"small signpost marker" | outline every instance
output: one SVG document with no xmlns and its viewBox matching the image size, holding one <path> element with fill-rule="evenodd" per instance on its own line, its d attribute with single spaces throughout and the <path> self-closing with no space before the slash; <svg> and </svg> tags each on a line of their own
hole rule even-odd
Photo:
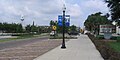
<svg viewBox="0 0 120 60">
<path fill-rule="evenodd" d="M 52 28 L 54 31 L 54 39 L 55 37 L 56 32 L 55 34 L 55 32 L 57 28 L 58 27 L 54 26 Z"/>
</svg>

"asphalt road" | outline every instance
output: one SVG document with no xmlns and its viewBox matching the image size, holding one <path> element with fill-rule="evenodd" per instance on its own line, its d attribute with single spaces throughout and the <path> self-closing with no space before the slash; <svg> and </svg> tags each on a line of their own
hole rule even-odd
<svg viewBox="0 0 120 60">
<path fill-rule="evenodd" d="M 32 39 L 34 38 L 30 39 L 21 40 L 17 41 L 19 40 L 15 41 L 11 41 L 3 43 L 0 43 L 0 50 L 7 48 L 10 48 L 17 47 L 29 44 L 36 42 L 40 42 L 42 40 L 47 40 L 49 38 L 47 37 L 39 37 L 41 38 L 36 38 Z"/>
</svg>

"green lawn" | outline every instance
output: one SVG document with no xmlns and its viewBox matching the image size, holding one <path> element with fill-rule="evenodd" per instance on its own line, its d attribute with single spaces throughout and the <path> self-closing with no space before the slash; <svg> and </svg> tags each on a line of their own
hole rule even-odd
<svg viewBox="0 0 120 60">
<path fill-rule="evenodd" d="M 34 35 L 20 35 L 20 36 L 18 36 L 17 38 L 6 38 L 6 39 L 0 39 L 0 42 L 7 42 L 7 41 L 12 41 L 13 40 L 27 39 L 28 38 L 38 37 L 38 36 L 34 36 Z M 40 35 L 39 36 L 40 36 Z"/>
<path fill-rule="evenodd" d="M 110 42 L 109 45 L 116 51 L 120 52 L 120 42 Z"/>
<path fill-rule="evenodd" d="M 1 39 L 0 42 L 5 42 L 15 40 L 17 40 L 17 38 L 7 38 L 5 39 Z"/>
</svg>

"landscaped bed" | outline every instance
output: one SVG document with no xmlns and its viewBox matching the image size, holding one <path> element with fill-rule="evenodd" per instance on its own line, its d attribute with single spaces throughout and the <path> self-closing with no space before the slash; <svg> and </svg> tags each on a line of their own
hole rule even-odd
<svg viewBox="0 0 120 60">
<path fill-rule="evenodd" d="M 109 40 L 106 40 L 102 37 L 104 36 L 97 36 L 97 38 L 93 36 L 95 35 L 88 34 L 89 37 L 95 45 L 97 49 L 98 49 L 102 56 L 105 60 L 120 60 L 120 46 L 119 37 L 113 37 Z"/>
</svg>

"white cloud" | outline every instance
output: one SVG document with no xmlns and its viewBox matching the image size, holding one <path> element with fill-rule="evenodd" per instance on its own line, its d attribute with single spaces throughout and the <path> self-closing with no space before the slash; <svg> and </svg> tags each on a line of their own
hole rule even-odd
<svg viewBox="0 0 120 60">
<path fill-rule="evenodd" d="M 101 12 L 105 13 L 108 12 L 107 4 L 102 0 L 88 0 L 83 3 L 80 4 L 82 5 L 84 9 L 88 10 L 88 12 L 91 11 L 93 13 L 94 10 L 94 14 L 96 12 L 102 11 Z"/>
<path fill-rule="evenodd" d="M 7 22 L 13 22 L 16 20 L 12 20 L 13 15 L 15 17 L 20 18 L 20 15 L 25 15 L 25 20 L 26 24 L 29 24 L 30 21 L 33 21 L 33 19 L 36 19 L 35 23 L 36 22 L 41 22 L 39 23 L 44 22 L 42 23 L 47 22 L 45 25 L 48 25 L 49 23 L 49 19 L 50 20 L 54 19 L 54 17 L 61 13 L 62 7 L 62 3 L 60 1 L 62 0 L 43 0 L 45 1 L 41 0 L 28 0 L 30 1 L 26 0 L 22 0 L 18 1 L 14 0 L 0 0 L 0 10 L 3 10 L 1 11 L 0 11 L 0 15 L 3 20 Z M 52 17 L 51 18 L 51 19 L 48 18 Z M 11 20 L 13 21 L 8 21 Z M 48 21 L 46 21 L 47 19 Z M 8 17 L 10 18 L 7 18 Z M 7 20 L 4 20 L 5 19 Z"/>
<path fill-rule="evenodd" d="M 25 15 L 25 24 L 31 24 L 34 19 L 35 23 L 37 23 L 37 25 L 49 25 L 49 21 L 52 20 L 57 20 L 57 16 L 61 14 L 62 14 L 62 11 L 63 3 L 65 3 L 67 8 L 66 12 L 67 10 L 66 14 L 70 14 L 71 16 L 71 24 L 74 24 L 78 26 L 79 25 L 83 24 L 83 22 L 89 14 L 94 13 L 100 11 L 104 12 L 104 13 L 108 11 L 108 10 L 105 3 L 103 1 L 99 0 L 74 0 L 76 1 L 72 0 L 18 0 L 20 1 L 16 0 L 0 0 L 0 18 L 3 20 L 0 20 L 0 22 L 15 22 L 19 23 L 20 21 L 20 17 L 21 15 Z"/>
<path fill-rule="evenodd" d="M 8 13 L 16 15 L 19 15 L 19 11 L 13 6 L 7 6 L 7 8 L 5 8 L 5 12 Z"/>
<path fill-rule="evenodd" d="M 66 3 L 66 8 L 67 6 L 66 12 L 67 10 L 66 14 L 70 15 L 70 24 L 73 25 L 73 24 L 77 26 L 80 26 L 80 19 L 83 14 L 83 11 L 81 9 L 80 4 L 79 6 L 76 2 L 75 4 Z"/>
<path fill-rule="evenodd" d="M 74 5 L 69 5 L 68 10 L 68 15 L 69 13 L 72 17 L 76 18 L 79 17 L 81 17 L 79 16 L 83 14 L 79 5 L 77 4 L 72 4 Z"/>
<path fill-rule="evenodd" d="M 86 19 L 87 19 L 88 15 L 93 14 L 97 12 L 103 12 L 101 13 L 105 14 L 109 12 L 109 10 L 106 3 L 102 0 L 84 0 L 86 1 L 82 1 L 80 4 L 80 6 L 82 10 L 81 10 L 83 13 L 82 17 L 81 15 L 82 19 L 81 17 L 82 21 L 81 19 L 82 25 Z"/>
<path fill-rule="evenodd" d="M 90 1 L 86 1 L 84 4 L 84 6 L 88 7 L 89 8 L 100 8 L 104 6 L 105 6 L 103 2 L 100 0 L 88 0 Z"/>
</svg>

